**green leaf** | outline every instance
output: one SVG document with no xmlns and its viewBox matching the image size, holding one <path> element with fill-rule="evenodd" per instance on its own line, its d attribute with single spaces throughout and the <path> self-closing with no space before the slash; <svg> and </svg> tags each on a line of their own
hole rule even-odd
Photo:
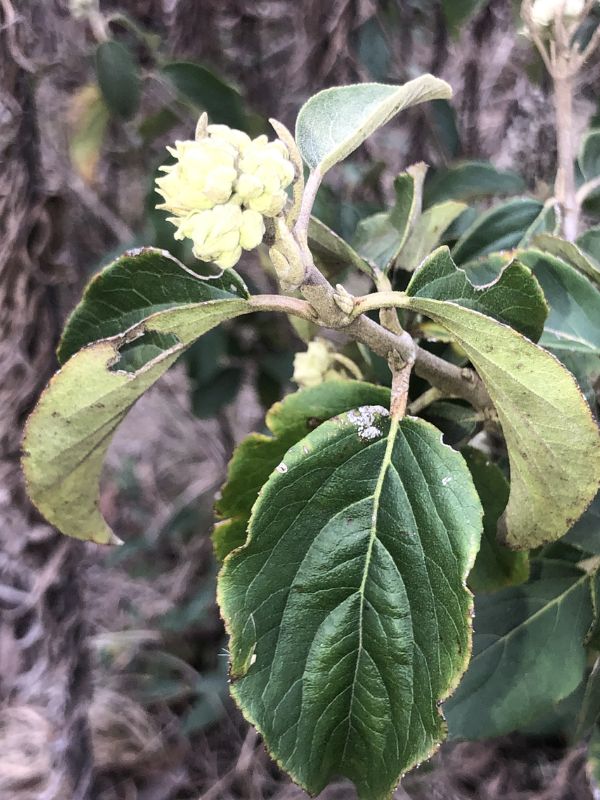
<svg viewBox="0 0 600 800">
<path fill-rule="evenodd" d="M 592 257 L 596 263 L 600 262 L 600 227 L 592 227 L 579 236 L 576 241 L 576 244 L 584 254 Z"/>
<path fill-rule="evenodd" d="M 287 772 L 312 794 L 318 794 L 333 777 L 343 774 L 356 784 L 360 798 L 376 800 L 389 797 L 401 774 L 431 754 L 444 735 L 444 722 L 437 705 L 455 688 L 469 656 L 471 597 L 464 584 L 479 544 L 482 509 L 461 455 L 441 443 L 439 431 L 421 420 L 409 418 L 393 423 L 383 408 L 366 406 L 325 423 L 289 450 L 263 489 L 253 510 L 247 544 L 229 555 L 219 575 L 218 598 L 230 637 L 232 692 L 246 717 L 264 737 L 268 749 Z"/>
<path fill-rule="evenodd" d="M 364 405 L 376 405 L 389 406 L 389 389 L 364 382 L 335 380 L 290 394 L 271 408 L 267 414 L 266 423 L 272 436 L 255 433 L 250 434 L 236 449 L 229 465 L 227 480 L 215 505 L 216 514 L 221 518 L 228 517 L 232 519 L 217 524 L 213 536 L 213 541 L 217 557 L 222 560 L 232 549 L 244 543 L 251 510 L 261 489 L 282 459 L 286 451 L 322 423 L 339 414 Z"/>
<path fill-rule="evenodd" d="M 455 447 L 466 442 L 474 436 L 480 421 L 478 413 L 466 402 L 458 400 L 439 400 L 426 407 L 420 415 L 441 430 L 444 442 Z"/>
<path fill-rule="evenodd" d="M 402 268 L 409 271 L 414 271 L 439 243 L 443 235 L 450 225 L 466 210 L 467 206 L 463 203 L 452 201 L 447 201 L 435 205 L 422 213 L 416 222 L 401 253 L 399 261 Z"/>
<path fill-rule="evenodd" d="M 69 109 L 69 155 L 74 167 L 81 177 L 88 183 L 94 183 L 96 172 L 110 118 L 110 112 L 96 84 L 83 86 L 72 96 Z"/>
<path fill-rule="evenodd" d="M 572 693 L 582 680 L 586 664 L 586 653 L 583 642 L 593 618 L 590 584 L 590 577 L 575 567 L 558 562 L 556 567 L 543 571 L 542 575 L 521 586 L 508 588 L 494 594 L 478 596 L 475 603 L 475 627 L 472 659 L 467 672 L 455 693 L 445 705 L 444 709 L 451 737 L 474 739 L 502 735 L 526 726 L 553 705 Z"/>
<path fill-rule="evenodd" d="M 575 244 L 550 234 L 544 233 L 535 236 L 533 242 L 540 250 L 545 251 L 562 259 L 577 269 L 596 283 L 600 283 L 600 265 L 592 256 L 585 253 Z"/>
<path fill-rule="evenodd" d="M 425 207 L 447 200 L 468 202 L 486 197 L 519 194 L 525 190 L 525 183 L 519 175 L 513 172 L 499 170 L 488 162 L 469 161 L 447 168 L 432 170 L 427 174 L 424 191 L 424 203 Z"/>
<path fill-rule="evenodd" d="M 588 279 L 562 260 L 539 250 L 532 249 L 518 252 L 518 259 L 530 268 L 540 283 L 549 306 L 549 313 L 540 342 L 542 346 L 550 348 L 555 352 L 563 350 L 571 352 L 579 352 L 600 354 L 600 293 Z"/>
<path fill-rule="evenodd" d="M 296 123 L 296 140 L 302 156 L 309 167 L 324 173 L 335 164 L 343 160 L 362 144 L 373 132 L 385 124 L 403 109 L 434 99 L 449 99 L 453 92 L 447 83 L 430 75 L 423 75 L 400 86 L 394 86 L 376 83 L 367 83 L 336 87 L 324 90 L 311 97 L 301 108 Z"/>
<path fill-rule="evenodd" d="M 554 202 L 545 204 L 539 214 L 525 232 L 518 246 L 521 248 L 528 247 L 536 236 L 543 233 L 548 233 L 553 235 L 559 232 L 560 228 L 560 222 Z"/>
<path fill-rule="evenodd" d="M 463 235 L 456 244 L 452 252 L 454 260 L 460 264 L 495 251 L 515 248 L 542 210 L 543 205 L 534 199 L 522 198 L 508 201 L 482 214 Z"/>
<path fill-rule="evenodd" d="M 448 329 L 465 352 L 484 382 L 496 409 L 508 449 L 511 477 L 510 497 L 505 514 L 507 544 L 517 549 L 529 549 L 562 536 L 582 513 L 596 494 L 600 473 L 600 438 L 598 428 L 573 378 L 554 357 L 512 329 L 487 316 L 452 303 L 418 297 L 408 297 L 404 305 L 426 315 Z"/>
<path fill-rule="evenodd" d="M 576 725 L 573 738 L 577 741 L 589 735 L 600 718 L 600 658 L 597 658 L 594 664 L 586 683 L 585 691 L 581 706 L 576 721 Z"/>
<path fill-rule="evenodd" d="M 237 129 L 246 130 L 248 126 L 248 122 L 240 93 L 234 88 L 205 67 L 189 62 L 172 62 L 162 67 L 162 73 L 174 86 L 183 97 L 194 105 L 197 110 L 207 111 L 212 123 L 226 124 Z"/>
<path fill-rule="evenodd" d="M 134 116 L 139 106 L 141 87 L 137 65 L 128 47 L 116 41 L 109 40 L 99 44 L 96 50 L 96 72 L 99 85 L 107 105 L 113 114 L 126 120 Z"/>
<path fill-rule="evenodd" d="M 497 278 L 489 284 L 478 286 L 473 285 L 464 270 L 456 267 L 447 247 L 441 247 L 433 253 L 414 274 L 406 290 L 409 297 L 449 301 L 480 312 L 509 325 L 533 340 L 537 340 L 542 333 L 547 312 L 547 306 L 538 282 L 532 275 L 530 270 L 518 261 L 513 261 L 504 267 Z"/>
<path fill-rule="evenodd" d="M 31 499 L 47 520 L 68 535 L 101 543 L 113 543 L 117 541 L 98 509 L 98 487 L 103 461 L 113 433 L 132 405 L 174 362 L 184 349 L 202 334 L 221 322 L 252 310 L 247 300 L 231 296 L 231 299 L 215 300 L 177 307 L 156 313 L 123 333 L 85 347 L 73 355 L 49 383 L 27 423 L 23 447 L 23 467 Z M 121 369 L 120 350 L 156 334 L 176 338 L 176 343 L 133 372 Z"/>
<path fill-rule="evenodd" d="M 241 278 L 232 270 L 227 270 L 219 277 L 204 279 L 182 264 L 165 251 L 152 248 L 142 248 L 126 252 L 94 277 L 87 286 L 82 299 L 71 315 L 66 325 L 58 350 L 59 361 L 63 363 L 76 352 L 92 342 L 122 333 L 145 318 L 157 312 L 183 305 L 214 300 L 238 298 L 247 299 L 248 292 Z"/>
<path fill-rule="evenodd" d="M 586 552 L 600 555 L 600 492 L 585 512 L 566 535 L 564 539 L 565 542 Z"/>
<path fill-rule="evenodd" d="M 330 280 L 334 280 L 349 268 L 355 268 L 372 277 L 372 266 L 363 258 L 343 239 L 317 218 L 311 217 L 308 229 L 308 237 L 309 247 L 317 266 Z"/>
<path fill-rule="evenodd" d="M 498 541 L 497 534 L 498 522 L 507 504 L 509 495 L 509 484 L 499 467 L 489 461 L 483 453 L 473 448 L 467 447 L 461 451 L 470 470 L 484 510 L 483 526 L 484 530 L 479 551 L 473 568 L 468 579 L 469 588 L 476 593 L 496 591 L 507 587 L 524 583 L 529 578 L 529 559 L 527 553 L 512 551 Z"/>
<path fill-rule="evenodd" d="M 578 158 L 578 163 L 582 174 L 585 180 L 589 181 L 600 175 L 600 129 L 592 129 L 586 133 L 582 141 Z"/>
<path fill-rule="evenodd" d="M 413 220 L 418 213 L 420 193 L 415 181 L 422 181 L 425 166 L 414 165 L 411 172 L 403 173 L 396 178 L 394 184 L 396 200 L 393 208 L 389 211 L 377 213 L 360 221 L 355 232 L 354 245 L 360 254 L 382 271 L 387 272 L 394 264 L 408 238 Z"/>
</svg>

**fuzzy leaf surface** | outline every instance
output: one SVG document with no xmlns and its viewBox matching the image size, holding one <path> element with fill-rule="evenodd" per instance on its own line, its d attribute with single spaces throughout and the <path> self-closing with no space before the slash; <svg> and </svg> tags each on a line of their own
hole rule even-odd
<svg viewBox="0 0 600 800">
<path fill-rule="evenodd" d="M 429 755 L 444 736 L 444 722 L 436 706 L 455 687 L 469 658 L 471 597 L 464 584 L 479 545 L 482 510 L 462 456 L 441 443 L 440 433 L 428 423 L 410 417 L 393 423 L 383 408 L 363 407 L 324 423 L 288 451 L 262 491 L 253 510 L 247 543 L 227 557 L 219 577 L 219 601 L 230 635 L 232 692 L 248 720 L 260 730 L 273 757 L 313 795 L 340 773 L 355 782 L 361 799 L 388 798 L 403 772 Z"/>
<path fill-rule="evenodd" d="M 434 99 L 449 99 L 453 92 L 447 83 L 427 73 L 400 86 L 377 83 L 367 83 L 328 88 L 314 95 L 303 105 L 298 115 L 296 126 L 296 142 L 305 161 L 310 168 L 324 173 L 335 164 L 343 160 L 362 144 L 373 132 L 388 122 L 403 109 Z"/>
</svg>

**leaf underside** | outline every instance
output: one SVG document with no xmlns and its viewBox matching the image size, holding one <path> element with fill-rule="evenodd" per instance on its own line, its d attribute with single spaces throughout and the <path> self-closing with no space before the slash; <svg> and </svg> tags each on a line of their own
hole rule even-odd
<svg viewBox="0 0 600 800">
<path fill-rule="evenodd" d="M 411 296 L 409 307 L 426 315 L 449 330 L 475 367 L 485 384 L 497 412 L 507 445 L 510 463 L 511 487 L 505 518 L 507 544 L 516 549 L 529 549 L 556 539 L 565 534 L 594 498 L 600 481 L 600 435 L 589 408 L 583 398 L 572 375 L 561 366 L 557 359 L 510 328 L 484 315 L 453 303 Z"/>
<path fill-rule="evenodd" d="M 289 450 L 263 489 L 253 510 L 247 544 L 227 557 L 219 578 L 219 601 L 230 636 L 232 692 L 246 716 L 264 736 L 268 749 L 285 770 L 311 793 L 317 793 L 336 775 L 345 775 L 356 784 L 360 798 L 388 798 L 403 772 L 430 755 L 444 735 L 445 726 L 437 705 L 455 687 L 469 659 L 471 597 L 464 584 L 479 544 L 482 510 L 462 456 L 441 443 L 440 432 L 424 421 L 410 418 L 392 424 L 384 409 L 374 406 L 358 409 L 326 422 Z"/>
</svg>

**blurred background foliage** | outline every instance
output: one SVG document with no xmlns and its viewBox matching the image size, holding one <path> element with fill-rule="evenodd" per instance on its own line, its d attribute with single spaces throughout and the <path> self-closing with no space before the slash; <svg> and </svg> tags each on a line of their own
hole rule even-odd
<svg viewBox="0 0 600 800">
<path fill-rule="evenodd" d="M 61 539 L 37 517 L 25 498 L 17 465 L 22 420 L 52 369 L 59 329 L 90 275 L 126 248 L 155 244 L 198 269 L 186 244 L 173 241 L 172 228 L 155 208 L 154 177 L 168 158 L 165 144 L 191 137 L 199 112 L 254 135 L 269 131 L 268 117 L 277 117 L 292 129 L 298 107 L 312 93 L 330 85 L 367 80 L 400 83 L 428 70 L 452 83 L 456 98 L 413 109 L 381 131 L 347 162 L 336 167 L 317 198 L 316 217 L 360 248 L 362 220 L 394 203 L 394 178 L 412 162 L 428 162 L 424 207 L 452 200 L 463 203 L 449 218 L 446 230 L 424 231 L 434 242 L 461 243 L 462 264 L 522 242 L 551 192 L 556 157 L 550 88 L 531 43 L 519 33 L 518 4 L 507 0 L 260 0 L 106 0 L 0 0 L 0 148 L 5 166 L 0 181 L 0 207 L 6 233 L 0 258 L 0 351 L 3 363 L 0 528 L 0 682 L 6 703 L 0 713 L 0 798 L 172 799 L 301 795 L 266 758 L 257 735 L 244 724 L 228 698 L 226 641 L 214 602 L 216 568 L 209 539 L 213 503 L 234 445 L 250 430 L 262 430 L 264 411 L 290 387 L 293 357 L 307 333 L 269 315 L 232 322 L 202 338 L 132 412 L 111 447 L 103 485 L 102 510 L 127 544 L 115 552 Z M 397 796 L 455 798 L 588 797 L 582 757 L 552 731 L 544 740 L 511 737 L 485 744 L 453 744 L 406 782 Z M 597 58 L 587 69 L 576 101 L 580 131 L 600 119 Z M 473 428 L 466 407 L 439 403 L 432 420 L 460 440 Z M 239 267 L 251 289 L 270 292 L 275 285 L 253 253 Z M 387 380 L 383 366 L 352 351 L 365 374 Z M 346 797 L 350 790 L 339 784 L 327 793 Z M 588 208 L 592 222 L 600 201 L 592 196 Z M 587 234 L 589 251 L 598 246 L 593 234 Z"/>
</svg>

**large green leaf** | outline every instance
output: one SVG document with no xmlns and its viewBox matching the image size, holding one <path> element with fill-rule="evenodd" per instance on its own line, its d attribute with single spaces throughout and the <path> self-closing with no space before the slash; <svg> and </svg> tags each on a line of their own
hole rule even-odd
<svg viewBox="0 0 600 800">
<path fill-rule="evenodd" d="M 309 247 L 316 264 L 329 279 L 333 280 L 350 268 L 356 268 L 372 277 L 372 265 L 367 261 L 343 239 L 326 225 L 315 217 L 311 217 L 308 229 L 308 237 Z"/>
<path fill-rule="evenodd" d="M 430 75 L 423 75 L 400 86 L 372 83 L 357 84 L 326 89 L 311 97 L 301 108 L 296 123 L 296 140 L 302 156 L 310 168 L 324 173 L 335 164 L 344 159 L 365 141 L 370 135 L 403 109 L 434 99 L 449 99 L 453 92 L 447 83 Z"/>
<path fill-rule="evenodd" d="M 541 288 L 529 269 L 517 261 L 513 261 L 504 267 L 497 278 L 488 284 L 476 286 L 472 283 L 464 270 L 457 268 L 447 247 L 442 247 L 431 254 L 413 276 L 407 288 L 407 293 L 410 297 L 452 301 L 464 307 L 479 311 L 511 326 L 536 342 L 542 333 L 547 313 L 547 306 Z"/>
<path fill-rule="evenodd" d="M 576 244 L 584 254 L 586 254 L 592 257 L 596 263 L 600 262 L 600 227 L 595 226 L 588 229 L 577 238 Z"/>
<path fill-rule="evenodd" d="M 126 120 L 134 116 L 138 108 L 140 100 L 141 85 L 137 65 L 129 48 L 119 42 L 108 40 L 99 44 L 96 50 L 96 71 L 99 85 L 107 105 L 112 113 Z"/>
<path fill-rule="evenodd" d="M 600 436 L 593 417 L 570 373 L 561 366 L 557 359 L 512 329 L 487 316 L 453 303 L 418 297 L 407 297 L 398 293 L 395 305 L 410 308 L 424 314 L 445 327 L 466 353 L 483 380 L 496 409 L 507 445 L 510 462 L 511 482 L 510 496 L 505 515 L 507 544 L 517 549 L 528 549 L 560 537 L 572 526 L 596 494 L 600 477 Z"/>
<path fill-rule="evenodd" d="M 402 772 L 430 755 L 444 735 L 444 723 L 437 705 L 456 685 L 469 658 L 471 597 L 464 584 L 477 550 L 481 531 L 481 507 L 462 456 L 441 443 L 439 430 L 421 420 L 408 418 L 393 423 L 382 407 L 362 407 L 323 424 L 287 452 L 254 505 L 247 544 L 229 555 L 219 576 L 218 598 L 230 636 L 232 692 L 248 720 L 258 728 L 275 759 L 313 795 L 341 773 L 355 782 L 360 797 L 372 800 L 389 797 Z"/>
<path fill-rule="evenodd" d="M 460 264 L 495 251 L 510 249 L 517 246 L 526 232 L 542 210 L 543 206 L 539 201 L 526 198 L 518 198 L 506 202 L 482 214 L 463 235 L 456 244 L 452 252 L 454 260 Z"/>
<path fill-rule="evenodd" d="M 457 164 L 451 167 L 433 170 L 428 173 L 425 184 L 424 195 L 424 203 L 426 207 L 445 200 L 455 200 L 467 202 L 485 197 L 499 195 L 513 195 L 521 193 L 525 188 L 525 183 L 519 175 L 513 172 L 499 170 L 488 162 L 469 161 Z"/>
<path fill-rule="evenodd" d="M 529 559 L 527 553 L 512 551 L 497 540 L 497 530 L 498 522 L 506 506 L 509 495 L 509 484 L 499 467 L 489 461 L 481 451 L 468 447 L 461 451 L 470 470 L 484 510 L 483 524 L 484 528 L 480 549 L 468 580 L 469 588 L 476 593 L 497 591 L 504 588 L 525 582 L 529 576 Z"/>
<path fill-rule="evenodd" d="M 216 525 L 213 535 L 214 548 L 218 558 L 222 560 L 233 549 L 244 543 L 251 510 L 263 485 L 281 461 L 287 450 L 322 423 L 339 414 L 364 405 L 376 405 L 389 406 L 389 389 L 364 382 L 332 380 L 315 387 L 304 389 L 289 395 L 272 407 L 266 415 L 266 424 L 272 435 L 252 433 L 237 447 L 229 464 L 227 480 L 215 505 L 216 514 L 224 520 Z"/>
<path fill-rule="evenodd" d="M 58 350 L 59 361 L 63 363 L 77 351 L 92 342 L 122 333 L 151 314 L 181 305 L 222 299 L 247 298 L 248 292 L 243 282 L 233 270 L 226 270 L 222 276 L 203 279 L 171 256 L 168 252 L 152 248 L 141 248 L 122 255 L 90 281 L 80 302 L 68 320 Z"/>
<path fill-rule="evenodd" d="M 600 265 L 590 253 L 585 253 L 578 245 L 553 235 L 546 233 L 541 233 L 534 237 L 533 243 L 541 250 L 552 254 L 562 259 L 573 266 L 585 275 L 597 283 L 600 283 Z"/>
<path fill-rule="evenodd" d="M 248 126 L 248 118 L 244 111 L 242 99 L 238 91 L 204 66 L 188 62 L 172 62 L 165 65 L 162 69 L 162 73 L 173 85 L 182 96 L 194 105 L 196 109 L 207 112 L 212 122 L 225 124 L 238 129 L 246 130 Z"/>
<path fill-rule="evenodd" d="M 570 565 L 559 563 L 554 566 L 550 565 L 528 583 L 476 598 L 473 656 L 467 672 L 455 693 L 444 706 L 451 737 L 475 739 L 501 735 L 528 725 L 549 708 L 573 692 L 582 680 L 586 665 L 586 653 L 583 643 L 593 618 L 590 576 Z"/>
<path fill-rule="evenodd" d="M 98 487 L 103 461 L 113 433 L 135 401 L 171 366 L 187 345 L 221 322 L 252 310 L 248 300 L 232 298 L 183 306 L 156 313 L 121 334 L 85 347 L 72 356 L 50 382 L 27 423 L 23 447 L 23 467 L 31 499 L 45 517 L 65 534 L 102 543 L 118 542 L 98 509 Z M 169 345 L 163 350 L 162 343 Z"/>
</svg>

